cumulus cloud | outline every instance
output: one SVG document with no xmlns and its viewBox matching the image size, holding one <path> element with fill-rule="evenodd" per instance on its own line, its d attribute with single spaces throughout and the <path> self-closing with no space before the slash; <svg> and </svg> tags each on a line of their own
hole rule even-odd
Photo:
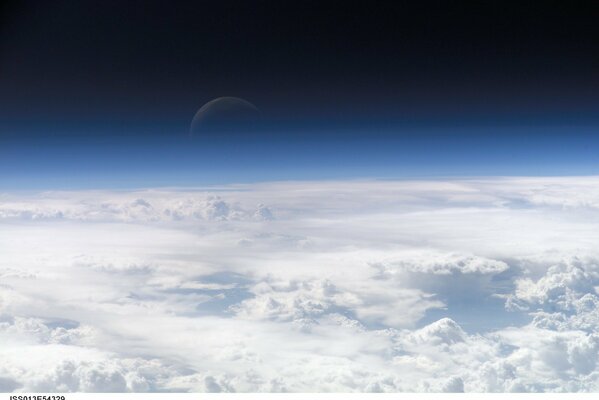
<svg viewBox="0 0 599 400">
<path fill-rule="evenodd" d="M 154 189 L 131 191 L 46 192 L 35 194 L 3 193 L 0 204 L 0 391 L 103 391 L 107 392 L 196 391 L 221 392 L 274 391 L 442 392 L 483 391 L 599 391 L 599 251 L 596 245 L 599 241 L 599 178 L 564 178 L 506 178 L 430 181 L 277 182 L 204 189 Z"/>
<path fill-rule="evenodd" d="M 221 196 L 207 193 L 165 192 L 157 193 L 153 191 L 124 193 L 98 192 L 87 193 L 83 196 L 79 193 L 44 193 L 40 196 L 10 200 L 0 203 L 0 219 L 11 220 L 57 220 L 131 222 L 146 223 L 150 222 L 192 220 L 220 221 L 246 219 L 270 220 L 274 218 L 271 210 L 264 204 L 259 204 L 243 206 L 225 201 Z"/>
</svg>

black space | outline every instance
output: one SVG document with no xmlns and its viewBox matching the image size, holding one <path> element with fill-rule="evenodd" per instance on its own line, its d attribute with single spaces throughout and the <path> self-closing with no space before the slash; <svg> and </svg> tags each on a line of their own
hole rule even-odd
<svg viewBox="0 0 599 400">
<path fill-rule="evenodd" d="M 480 118 L 489 120 L 562 118 L 573 120 L 595 119 L 599 99 L 599 58 L 596 2 L 558 1 L 511 2 L 495 1 L 361 1 L 194 1 L 52 1 L 7 2 L 3 5 L 0 26 L 0 117 L 3 129 L 22 130 L 46 124 L 54 126 L 121 125 L 127 127 L 162 125 L 172 127 L 186 126 L 196 110 L 207 101 L 220 96 L 238 96 L 251 101 L 274 120 L 351 124 L 382 120 L 389 121 Z"/>
</svg>

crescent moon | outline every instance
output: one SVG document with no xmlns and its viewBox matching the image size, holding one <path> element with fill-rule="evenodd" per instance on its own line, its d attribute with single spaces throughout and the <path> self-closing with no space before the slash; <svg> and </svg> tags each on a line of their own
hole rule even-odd
<svg viewBox="0 0 599 400">
<path fill-rule="evenodd" d="M 217 132 L 229 132 L 244 129 L 256 124 L 260 116 L 260 112 L 257 107 L 248 101 L 237 97 L 220 97 L 206 103 L 197 111 L 192 120 L 190 128 L 190 136 L 197 136 Z"/>
</svg>

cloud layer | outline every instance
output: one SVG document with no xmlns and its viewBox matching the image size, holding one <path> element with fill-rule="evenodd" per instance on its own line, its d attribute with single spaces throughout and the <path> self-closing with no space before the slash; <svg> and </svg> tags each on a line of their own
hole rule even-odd
<svg viewBox="0 0 599 400">
<path fill-rule="evenodd" d="M 494 178 L 485 180 L 281 182 L 196 189 L 14 193 L 0 193 L 0 391 L 237 391 L 599 391 L 599 248 L 599 178 L 566 177 L 562 178 Z"/>
</svg>

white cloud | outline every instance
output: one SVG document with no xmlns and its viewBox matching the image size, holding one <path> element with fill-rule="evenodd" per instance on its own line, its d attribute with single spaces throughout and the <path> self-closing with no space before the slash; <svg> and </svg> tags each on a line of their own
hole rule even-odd
<svg viewBox="0 0 599 400">
<path fill-rule="evenodd" d="M 0 390 L 7 391 L 439 391 L 599 391 L 599 298 L 596 289 L 599 285 L 599 178 L 560 178 L 497 178 L 482 180 L 424 181 L 281 182 L 191 190 L 91 191 L 30 194 L 5 193 L 0 200 Z"/>
</svg>

